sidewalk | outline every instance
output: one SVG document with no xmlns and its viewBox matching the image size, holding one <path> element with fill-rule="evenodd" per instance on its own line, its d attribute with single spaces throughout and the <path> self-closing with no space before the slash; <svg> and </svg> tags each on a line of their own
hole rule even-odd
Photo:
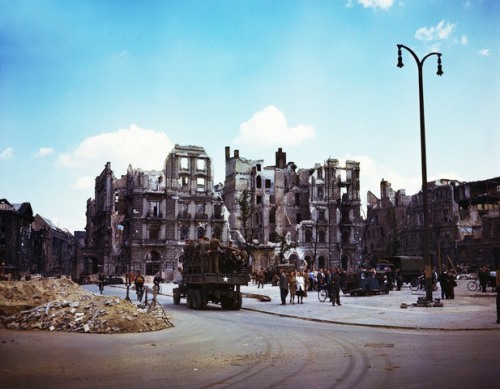
<svg viewBox="0 0 500 389">
<path fill-rule="evenodd" d="M 417 291 L 413 292 L 405 286 L 401 291 L 391 291 L 388 295 L 366 296 L 353 297 L 341 295 L 341 306 L 333 306 L 328 301 L 320 302 L 317 296 L 317 292 L 309 292 L 303 304 L 289 304 L 289 297 L 286 305 L 281 305 L 279 287 L 266 284 L 264 288 L 258 289 L 256 285 L 252 284 L 242 287 L 243 299 L 242 309 L 252 310 L 284 317 L 295 317 L 301 319 L 333 323 L 337 324 L 407 329 L 458 330 L 500 330 L 500 324 L 497 323 L 496 293 L 469 292 L 466 287 L 467 280 L 457 280 L 458 285 L 455 289 L 455 300 L 442 300 L 443 307 L 417 307 L 411 305 L 417 303 L 418 297 L 425 297 L 425 291 Z M 162 284 L 162 294 L 172 295 L 172 289 L 177 285 L 170 283 Z M 264 302 L 252 296 L 257 294 L 270 297 L 270 301 Z M 441 293 L 439 289 L 433 294 L 435 298 L 441 298 Z M 401 308 L 402 303 L 407 303 L 408 309 Z M 184 299 L 180 304 L 185 304 Z"/>
</svg>

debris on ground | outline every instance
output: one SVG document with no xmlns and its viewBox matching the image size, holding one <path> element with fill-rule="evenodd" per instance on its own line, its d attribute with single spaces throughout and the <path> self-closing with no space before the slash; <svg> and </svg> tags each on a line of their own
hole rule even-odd
<svg viewBox="0 0 500 389">
<path fill-rule="evenodd" d="M 172 327 L 161 305 L 157 304 L 153 308 L 146 306 L 140 308 L 132 303 L 115 296 L 103 296 L 88 291 L 67 278 L 42 278 L 26 281 L 0 281 L 0 328 L 26 330 L 34 329 L 56 331 L 96 333 L 124 333 L 156 331 Z"/>
</svg>

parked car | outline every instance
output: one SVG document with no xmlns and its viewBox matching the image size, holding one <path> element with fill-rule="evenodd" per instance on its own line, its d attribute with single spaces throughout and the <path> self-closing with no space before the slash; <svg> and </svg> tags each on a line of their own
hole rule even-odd
<svg viewBox="0 0 500 389">
<path fill-rule="evenodd" d="M 348 294 L 352 296 L 362 296 L 378 294 L 389 294 L 389 287 L 386 276 L 384 272 L 378 272 L 373 276 L 370 271 L 359 271 L 361 272 L 351 273 L 346 275 L 345 282 L 341 291 L 345 294 Z"/>
<path fill-rule="evenodd" d="M 105 279 L 105 283 L 106 285 L 110 285 L 123 284 L 124 282 L 123 278 L 119 276 L 115 275 L 107 275 Z"/>
</svg>

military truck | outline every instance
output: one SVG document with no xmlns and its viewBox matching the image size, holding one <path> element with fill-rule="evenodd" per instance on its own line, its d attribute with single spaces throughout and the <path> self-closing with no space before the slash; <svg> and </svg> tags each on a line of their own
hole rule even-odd
<svg viewBox="0 0 500 389">
<path fill-rule="evenodd" d="M 173 290 L 173 303 L 179 305 L 182 298 L 186 298 L 188 308 L 199 310 L 205 310 L 209 301 L 220 305 L 223 310 L 239 310 L 242 305 L 242 295 L 240 289 L 242 285 L 248 285 L 249 276 L 247 271 L 248 261 L 246 252 L 229 246 L 225 248 L 221 247 L 213 250 L 208 250 L 207 254 L 203 253 L 204 249 L 193 244 L 193 247 L 184 247 L 184 266 L 182 274 L 182 279 Z M 210 254 L 217 257 L 219 273 L 207 265 L 210 260 Z"/>
<path fill-rule="evenodd" d="M 393 272 L 395 274 L 396 269 L 400 269 L 402 278 L 404 283 L 418 283 L 418 277 L 421 275 L 424 268 L 423 258 L 418 256 L 389 256 L 377 261 L 376 268 L 377 272 L 384 271 L 389 267 Z"/>
</svg>

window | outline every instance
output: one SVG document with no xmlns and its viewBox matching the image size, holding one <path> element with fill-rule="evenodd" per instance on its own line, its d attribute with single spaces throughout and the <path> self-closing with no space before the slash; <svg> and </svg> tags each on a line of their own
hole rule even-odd
<svg viewBox="0 0 500 389">
<path fill-rule="evenodd" d="M 197 159 L 197 170 L 205 171 L 206 169 L 206 160 L 204 159 Z"/>
<path fill-rule="evenodd" d="M 189 168 L 189 161 L 187 157 L 181 157 L 180 160 L 180 168 L 184 170 L 188 170 Z"/>
<path fill-rule="evenodd" d="M 150 203 L 150 207 L 148 216 L 153 217 L 159 217 L 160 215 L 160 203 L 157 201 L 151 201 Z"/>
<path fill-rule="evenodd" d="M 262 186 L 262 180 L 260 175 L 256 177 L 256 184 L 257 188 L 261 188 Z"/>
<path fill-rule="evenodd" d="M 318 234 L 318 239 L 319 243 L 325 243 L 325 232 L 324 230 L 320 230 Z"/>
<path fill-rule="evenodd" d="M 159 228 L 157 227 L 150 227 L 149 232 L 149 239 L 152 240 L 157 241 L 159 238 Z"/>
<path fill-rule="evenodd" d="M 269 223 L 274 224 L 276 221 L 276 208 L 273 207 L 270 211 L 269 216 Z"/>
<path fill-rule="evenodd" d="M 181 176 L 179 180 L 180 182 L 181 187 L 185 187 L 189 185 L 189 178 L 186 176 Z"/>
<path fill-rule="evenodd" d="M 270 189 L 271 187 L 271 181 L 270 179 L 266 179 L 265 182 L 265 187 L 266 189 Z"/>
<path fill-rule="evenodd" d="M 201 177 L 198 177 L 197 180 L 197 184 L 196 191 L 199 192 L 203 192 L 205 189 L 205 178 Z"/>
<path fill-rule="evenodd" d="M 317 195 L 319 199 L 322 199 L 323 197 L 323 186 L 318 186 L 317 189 Z"/>
<path fill-rule="evenodd" d="M 325 221 L 326 219 L 325 214 L 325 210 L 319 210 L 319 212 L 318 217 L 319 221 Z"/>
<path fill-rule="evenodd" d="M 295 196 L 295 204 L 296 206 L 300 205 L 300 193 L 296 193 Z"/>
<path fill-rule="evenodd" d="M 301 214 L 299 213 L 297 213 L 296 216 L 296 223 L 299 224 L 302 220 Z"/>
<path fill-rule="evenodd" d="M 305 232 L 305 242 L 307 243 L 311 243 L 312 241 L 312 233 L 311 229 L 306 229 Z"/>
<path fill-rule="evenodd" d="M 180 240 L 185 240 L 189 239 L 189 227 L 186 225 L 182 225 L 180 229 Z"/>
<path fill-rule="evenodd" d="M 205 236 L 205 228 L 203 226 L 199 226 L 197 229 L 197 238 L 201 238 L 201 237 Z"/>
<path fill-rule="evenodd" d="M 256 204 L 261 204 L 262 202 L 262 197 L 261 195 L 257 195 L 256 198 Z"/>
</svg>

